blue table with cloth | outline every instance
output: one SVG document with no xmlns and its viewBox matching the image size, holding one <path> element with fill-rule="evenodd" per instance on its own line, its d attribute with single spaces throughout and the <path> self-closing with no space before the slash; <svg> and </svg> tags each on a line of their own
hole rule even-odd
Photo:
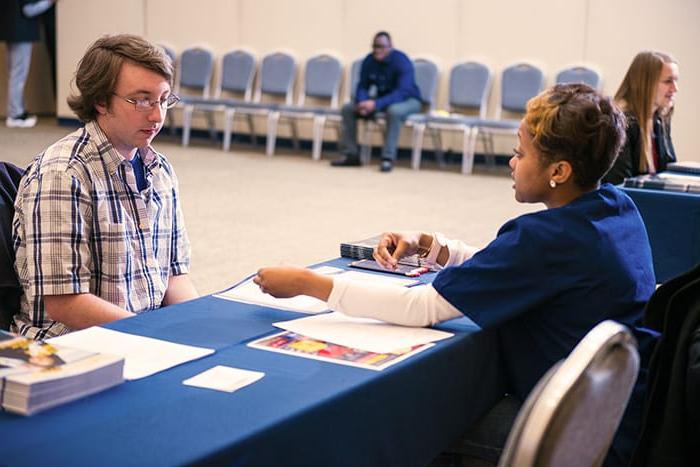
<svg viewBox="0 0 700 467">
<path fill-rule="evenodd" d="M 689 270 L 700 262 L 700 194 L 641 188 L 620 187 L 636 204 L 647 228 L 653 257 L 653 261 L 657 282 L 662 283 Z"/>
<path fill-rule="evenodd" d="M 503 382 L 497 366 L 498 352 L 495 333 L 481 331 L 466 318 L 445 322 L 436 327 L 455 333 L 454 337 L 438 342 L 435 346 L 380 372 L 254 349 L 246 346 L 248 342 L 279 331 L 271 323 L 298 318 L 300 314 L 206 296 L 190 302 L 162 309 L 106 325 L 110 329 L 192 345 L 215 348 L 215 354 L 26 418 L 0 412 L 0 464 L 16 466 L 59 465 L 74 466 L 219 464 L 223 465 L 424 466 L 456 440 L 477 418 L 503 396 Z M 218 364 L 264 372 L 264 378 L 233 393 L 229 393 L 187 386 L 181 382 Z M 324 264 L 345 267 L 349 261 L 341 259 Z"/>
</svg>

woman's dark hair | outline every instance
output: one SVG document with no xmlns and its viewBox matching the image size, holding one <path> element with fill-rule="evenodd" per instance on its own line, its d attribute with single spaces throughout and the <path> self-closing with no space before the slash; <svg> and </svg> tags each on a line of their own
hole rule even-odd
<svg viewBox="0 0 700 467">
<path fill-rule="evenodd" d="M 96 104 L 108 104 L 114 92 L 122 65 L 126 61 L 145 68 L 163 76 L 172 86 L 173 72 L 173 67 L 170 59 L 160 47 L 152 44 L 139 36 L 127 34 L 103 36 L 90 46 L 79 63 L 73 80 L 79 92 L 68 97 L 67 103 L 82 122 L 89 122 L 95 120 L 97 116 Z"/>
<path fill-rule="evenodd" d="M 580 188 L 587 189 L 594 188 L 612 166 L 625 139 L 626 120 L 622 112 L 609 97 L 604 96 L 585 84 L 554 85 L 529 101 L 524 119 L 534 145 L 540 153 L 544 164 L 564 160 L 570 163 L 573 170 L 573 180 Z"/>
</svg>

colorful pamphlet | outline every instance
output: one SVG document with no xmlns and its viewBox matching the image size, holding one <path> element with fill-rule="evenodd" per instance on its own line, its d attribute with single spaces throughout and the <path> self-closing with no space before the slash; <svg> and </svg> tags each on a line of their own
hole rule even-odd
<svg viewBox="0 0 700 467">
<path fill-rule="evenodd" d="M 306 358 L 378 371 L 382 370 L 433 346 L 435 344 L 429 343 L 385 353 L 379 353 L 356 349 L 311 338 L 289 331 L 285 331 L 250 342 L 248 346 L 253 348 L 286 354 Z"/>
</svg>

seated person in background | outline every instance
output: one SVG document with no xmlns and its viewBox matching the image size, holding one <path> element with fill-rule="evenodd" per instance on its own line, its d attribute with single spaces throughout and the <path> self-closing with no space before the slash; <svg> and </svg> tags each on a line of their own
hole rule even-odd
<svg viewBox="0 0 700 467">
<path fill-rule="evenodd" d="M 18 278 L 23 289 L 20 314 L 15 315 L 12 330 L 32 338 L 45 338 L 131 316 L 138 313 L 195 298 L 197 294 L 188 276 L 190 249 L 178 195 L 178 182 L 172 167 L 163 155 L 156 152 L 150 144 L 162 127 L 167 109 L 179 101 L 171 91 L 173 65 L 160 49 L 136 35 L 103 36 L 90 46 L 78 65 L 75 81 L 79 94 L 69 97 L 68 103 L 85 126 L 55 143 L 36 157 L 19 185 L 13 231 Z"/>
<path fill-rule="evenodd" d="M 626 142 L 612 168 L 604 177 L 603 181 L 619 185 L 626 178 L 649 173 L 651 174 L 664 171 L 668 163 L 676 161 L 676 157 L 670 134 L 675 95 L 678 90 L 679 71 L 677 62 L 670 56 L 660 52 L 645 51 L 640 53 L 635 57 L 615 95 L 615 100 L 619 107 L 625 112 L 628 122 Z"/>
<path fill-rule="evenodd" d="M 421 96 L 415 81 L 414 67 L 411 60 L 402 52 L 393 48 L 390 35 L 383 31 L 377 33 L 374 37 L 372 46 L 373 52 L 367 55 L 362 64 L 355 97 L 356 101 L 344 105 L 342 109 L 342 138 L 340 142 L 340 149 L 345 158 L 331 162 L 333 166 L 360 166 L 357 139 L 357 118 L 372 118 L 375 112 L 385 111 L 387 128 L 382 156 L 381 171 L 390 172 L 396 157 L 398 139 L 402 125 L 409 114 L 421 112 Z"/>
<path fill-rule="evenodd" d="M 441 235 L 416 232 L 385 233 L 373 257 L 386 268 L 394 268 L 401 257 L 423 252 L 428 262 L 443 268 L 430 286 L 410 288 L 375 285 L 319 275 L 309 270 L 289 267 L 261 268 L 255 280 L 263 291 L 280 298 L 304 294 L 327 301 L 330 309 L 358 317 L 369 317 L 408 326 L 425 326 L 465 315 L 483 328 L 497 328 L 509 393 L 522 402 L 540 378 L 556 362 L 566 357 L 590 329 L 603 320 L 612 319 L 633 327 L 656 286 L 650 249 L 644 225 L 632 200 L 610 184 L 600 185 L 600 179 L 612 164 L 624 139 L 624 116 L 611 101 L 584 84 L 556 85 L 530 100 L 518 134 L 519 142 L 510 161 L 516 201 L 528 203 L 543 203 L 547 209 L 517 217 L 501 227 L 495 240 L 479 251 L 457 240 L 448 240 Z M 639 430 L 642 393 L 636 391 L 609 454 L 608 465 L 617 465 L 630 457 Z M 653 343 L 652 337 L 637 331 L 642 353 Z M 492 441 L 499 453 L 506 438 Z M 637 381 L 643 390 L 644 377 Z M 515 413 L 505 429 L 506 436 Z"/>
</svg>

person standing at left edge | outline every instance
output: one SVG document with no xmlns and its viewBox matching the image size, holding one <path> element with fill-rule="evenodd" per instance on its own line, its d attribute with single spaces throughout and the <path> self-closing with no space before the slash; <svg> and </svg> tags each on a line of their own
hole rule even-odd
<svg viewBox="0 0 700 467">
<path fill-rule="evenodd" d="M 53 6 L 56 0 L 29 1 L 25 0 L 1 0 L 0 5 L 0 41 L 5 41 L 7 46 L 8 80 L 7 111 L 6 126 L 10 128 L 30 128 L 36 125 L 37 121 L 36 115 L 29 115 L 24 106 L 24 90 L 30 67 L 33 42 L 39 41 L 39 22 L 37 17 Z"/>
<path fill-rule="evenodd" d="M 372 119 L 376 112 L 386 112 L 386 126 L 385 143 L 382 154 L 381 172 L 390 172 L 396 159 L 397 144 L 402 124 L 409 114 L 420 112 L 421 108 L 420 92 L 415 81 L 415 75 L 413 63 L 405 53 L 393 48 L 390 34 L 382 30 L 373 37 L 372 52 L 363 60 L 355 96 L 356 102 L 351 102 L 342 107 L 342 136 L 339 149 L 345 158 L 331 162 L 332 166 L 360 166 L 360 161 L 357 140 L 357 118 Z"/>
</svg>

